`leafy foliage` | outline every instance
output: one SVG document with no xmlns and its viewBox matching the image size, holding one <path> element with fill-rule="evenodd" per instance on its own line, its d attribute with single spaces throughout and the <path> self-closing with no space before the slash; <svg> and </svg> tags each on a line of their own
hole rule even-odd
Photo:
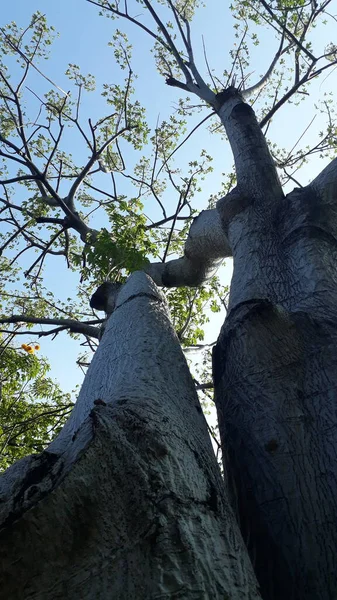
<svg viewBox="0 0 337 600">
<path fill-rule="evenodd" d="M 61 429 L 73 405 L 70 398 L 70 394 L 63 394 L 59 387 L 48 375 L 50 367 L 45 359 L 3 343 L 0 352 L 0 384 L 1 388 L 0 407 L 0 470 L 4 470 L 14 462 L 27 454 L 41 452 L 44 448 Z"/>
<path fill-rule="evenodd" d="M 204 42 L 202 47 L 203 61 L 199 71 L 191 41 L 191 24 L 197 10 L 205 6 L 195 0 L 161 0 L 157 2 L 139 0 L 140 17 L 131 17 L 127 2 L 96 0 L 102 14 L 115 20 L 109 44 L 116 69 L 113 81 L 102 82 L 73 62 L 64 66 L 67 83 L 67 91 L 50 79 L 45 67 L 56 32 L 39 11 L 34 13 L 27 27 L 21 28 L 13 22 L 0 30 L 1 57 L 0 62 L 0 220 L 0 272 L 6 284 L 0 307 L 4 334 L 11 337 L 22 333 L 23 326 L 33 335 L 56 335 L 66 329 L 71 336 L 80 335 L 87 351 L 95 350 L 91 335 L 101 319 L 89 309 L 89 296 L 99 284 L 107 280 L 123 282 L 130 272 L 142 268 L 150 261 L 165 261 L 181 256 L 193 217 L 198 213 L 201 191 L 203 207 L 214 208 L 217 199 L 231 190 L 236 183 L 234 171 L 223 175 L 215 193 L 208 192 L 208 181 L 213 169 L 211 151 L 193 144 L 194 135 L 207 122 L 210 134 L 217 133 L 226 138 L 222 127 L 215 119 L 216 111 L 209 100 L 231 85 L 252 93 L 254 108 L 266 135 L 274 117 L 282 106 L 307 102 L 315 80 L 337 64 L 335 43 L 326 39 L 324 54 L 317 53 L 310 35 L 313 28 L 328 16 L 325 10 L 328 4 L 289 0 L 260 1 L 234 0 L 231 6 L 235 39 L 227 63 L 213 69 Z M 58 428 L 69 400 L 47 376 L 48 364 L 34 355 L 6 345 L 2 348 L 3 388 L 1 421 L 4 450 L 3 466 L 30 451 L 37 451 Z M 183 347 L 196 346 L 204 340 L 205 330 L 211 314 L 225 308 L 226 290 L 216 276 L 197 289 L 166 290 L 174 325 Z M 175 107 L 155 122 L 141 101 L 141 87 L 133 66 L 133 48 L 121 24 L 128 22 L 141 28 L 152 39 L 155 64 L 167 83 L 184 91 Z M 270 147 L 284 184 L 290 181 L 299 185 L 296 170 L 316 154 L 324 158 L 336 152 L 336 123 L 332 96 L 321 94 L 315 101 L 315 109 L 325 123 L 314 139 L 305 140 L 311 122 L 287 151 L 271 138 Z M 255 72 L 251 64 L 266 34 L 269 41 L 278 40 L 264 76 L 255 86 Z M 50 276 L 56 266 L 72 277 L 69 290 L 60 285 L 56 291 Z M 201 384 L 207 382 L 210 364 L 207 360 L 199 373 Z M 181 160 L 180 148 L 189 143 L 189 160 Z M 14 361 L 21 375 L 14 382 Z M 97 115 L 95 97 L 102 103 Z M 35 423 L 24 430 L 23 424 Z"/>
</svg>

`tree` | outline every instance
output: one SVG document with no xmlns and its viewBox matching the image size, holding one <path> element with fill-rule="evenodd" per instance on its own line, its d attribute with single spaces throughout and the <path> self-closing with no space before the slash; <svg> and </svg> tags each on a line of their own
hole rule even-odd
<svg viewBox="0 0 337 600">
<path fill-rule="evenodd" d="M 114 87 L 117 115 L 104 139 L 100 122 L 90 126 L 93 140 L 86 139 L 92 155 L 79 174 L 63 172 L 63 160 L 59 159 L 59 176 L 75 178 L 64 200 L 48 181 L 48 167 L 53 163 L 59 137 L 42 155 L 45 168 L 40 170 L 31 159 L 29 142 L 23 137 L 18 96 L 13 88 L 11 99 L 19 114 L 13 119 L 23 147 L 2 136 L 3 145 L 15 153 L 1 156 L 21 161 L 29 174 L 6 178 L 5 187 L 23 180 L 39 188 L 38 205 L 61 208 L 66 217 L 30 216 L 37 223 L 53 224 L 61 228 L 42 249 L 42 261 L 57 237 L 68 235 L 68 228 L 77 231 L 86 245 L 84 270 L 108 273 L 142 268 L 125 282 L 125 271 L 119 272 L 113 286 L 104 284 L 92 298 L 92 306 L 111 314 L 72 415 L 56 439 L 40 456 L 23 458 L 3 475 L 2 549 L 7 598 L 110 597 L 259 598 L 256 574 L 263 598 L 334 598 L 337 592 L 334 565 L 336 556 L 335 451 L 335 316 L 334 215 L 336 158 L 310 184 L 285 194 L 276 169 L 279 165 L 283 179 L 293 179 L 292 166 L 317 151 L 333 148 L 335 127 L 330 104 L 328 130 L 319 143 L 298 155 L 272 156 L 263 130 L 281 107 L 337 62 L 333 44 L 320 57 L 306 39 L 330 3 L 304 5 L 282 2 L 236 3 L 236 15 L 244 27 L 239 49 L 234 53 L 233 69 L 221 82 L 209 68 L 207 85 L 195 63 L 190 28 L 195 3 L 163 3 L 174 22 L 167 24 L 149 0 L 140 3 L 156 26 L 153 30 L 142 17 L 134 17 L 126 4 L 88 1 L 103 8 L 103 13 L 131 21 L 155 39 L 156 62 L 168 85 L 196 95 L 217 117 L 224 128 L 235 159 L 235 186 L 218 201 L 217 206 L 201 213 L 190 226 L 183 257 L 166 262 L 167 250 L 160 264 L 145 259 L 156 251 L 137 223 L 132 236 L 140 235 L 130 257 L 130 236 L 125 235 L 118 210 L 111 217 L 112 233 L 93 231 L 73 206 L 75 192 L 105 151 L 103 169 L 117 171 L 115 153 L 107 150 L 120 134 L 136 146 L 140 137 L 130 134 L 139 117 L 128 104 L 131 68 L 123 97 Z M 213 355 L 215 393 L 226 475 L 221 480 L 193 385 L 178 340 L 168 320 L 164 299 L 153 284 L 169 287 L 198 286 L 213 273 L 221 257 L 234 256 L 234 270 L 227 316 Z M 264 76 L 255 85 L 245 88 L 247 24 L 253 22 L 271 25 L 280 39 L 279 48 Z M 264 109 L 260 124 L 246 100 L 269 84 L 271 104 Z M 279 62 L 293 60 L 294 83 L 284 90 L 284 72 L 276 69 Z M 66 104 L 52 99 L 47 108 L 58 117 L 61 136 Z M 34 554 L 21 551 L 15 579 L 12 566 L 24 539 L 33 540 Z M 171 219 L 175 223 L 195 176 L 179 192 L 178 209 Z M 129 64 L 126 38 L 115 57 L 126 68 Z M 66 324 L 90 337 L 95 332 L 73 321 Z M 21 48 L 17 38 L 6 40 L 17 53 Z M 122 207 L 132 222 L 133 204 Z M 232 78 L 235 68 L 241 76 L 238 86 Z M 165 166 L 170 152 L 165 148 L 161 158 Z M 146 166 L 137 182 L 144 187 Z M 12 210 L 11 200 L 5 197 L 6 210 Z M 145 135 L 145 123 L 135 125 Z M 179 109 L 185 114 L 189 109 L 182 103 Z M 155 155 L 160 153 L 157 133 Z M 254 563 L 254 573 L 246 549 Z"/>
<path fill-rule="evenodd" d="M 70 400 L 70 394 L 63 394 L 59 386 L 47 375 L 50 369 L 49 365 L 45 359 L 38 359 L 34 351 L 39 351 L 39 345 L 24 345 L 27 350 L 23 351 L 15 347 L 9 340 L 2 339 L 0 354 L 1 389 L 0 404 L 0 420 L 1 424 L 0 435 L 0 467 L 2 472 L 15 461 L 32 452 L 41 452 L 61 429 L 71 411 L 73 404 Z"/>
</svg>

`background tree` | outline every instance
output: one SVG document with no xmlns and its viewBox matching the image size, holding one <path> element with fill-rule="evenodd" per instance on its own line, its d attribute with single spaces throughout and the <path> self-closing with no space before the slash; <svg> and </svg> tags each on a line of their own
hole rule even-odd
<svg viewBox="0 0 337 600">
<path fill-rule="evenodd" d="M 30 453 L 42 452 L 54 436 L 58 434 L 70 413 L 73 405 L 70 399 L 70 394 L 64 394 L 48 374 L 50 367 L 45 359 L 39 359 L 36 354 L 40 348 L 38 344 L 25 345 L 27 349 L 23 352 L 7 340 L 2 339 L 0 355 L 1 388 L 0 421 L 1 425 L 0 434 L 0 460 L 1 470 L 4 470 L 16 460 Z"/>
<path fill-rule="evenodd" d="M 28 214 L 34 223 L 57 227 L 26 276 L 40 267 L 53 244 L 64 235 L 63 254 L 68 258 L 71 247 L 74 267 L 82 266 L 82 278 L 113 279 L 123 284 L 127 272 L 140 267 L 160 286 L 196 286 L 212 275 L 222 257 L 234 255 L 235 267 L 227 318 L 214 354 L 216 397 L 226 463 L 227 485 L 265 598 L 331 598 L 337 590 L 333 572 L 337 545 L 331 524 L 336 522 L 334 495 L 334 443 L 326 435 L 326 422 L 316 410 L 319 401 L 333 426 L 334 363 L 331 349 L 334 345 L 334 292 L 333 233 L 335 161 L 309 185 L 285 196 L 275 166 L 281 167 L 282 183 L 294 178 L 294 169 L 312 153 L 328 151 L 334 144 L 333 112 L 327 100 L 328 126 L 318 143 L 302 152 L 270 152 L 260 126 L 268 128 L 277 110 L 336 63 L 333 43 L 320 55 L 313 50 L 307 36 L 330 4 L 238 3 L 235 8 L 239 28 L 244 24 L 239 46 L 233 54 L 233 70 L 217 78 L 208 67 L 207 84 L 195 64 L 190 31 L 194 5 L 165 2 L 163 18 L 148 0 L 144 0 L 145 19 L 154 19 L 155 29 L 132 15 L 126 4 L 96 2 L 108 13 L 136 23 L 155 39 L 155 59 L 168 84 L 198 96 L 202 107 L 209 107 L 224 127 L 234 155 L 235 175 L 216 208 L 202 212 L 190 227 L 183 258 L 167 261 L 169 245 L 177 253 L 188 229 L 181 229 L 175 239 L 175 226 L 195 182 L 195 172 L 180 185 L 174 184 L 172 168 L 167 167 L 174 149 L 160 150 L 166 123 L 157 129 L 154 139 L 154 169 L 141 159 L 130 179 L 153 194 L 160 205 L 157 160 L 180 196 L 175 214 L 149 226 L 130 200 L 110 215 L 109 231 L 91 228 L 75 206 L 75 194 L 90 175 L 96 161 L 103 172 L 125 172 L 118 138 L 138 148 L 148 132 L 138 103 L 129 104 L 132 82 L 128 44 L 123 34 L 115 32 L 116 60 L 129 71 L 124 90 L 115 86 L 105 93 L 117 112 L 94 124 L 89 121 L 90 139 L 68 108 L 68 100 L 48 96 L 45 105 L 57 121 L 58 133 L 46 126 L 53 143 L 40 138 L 41 168 L 31 158 L 30 138 L 24 138 L 17 87 L 4 100 L 16 106 L 15 126 L 20 145 L 3 135 L 3 157 L 21 162 L 29 173 L 4 179 L 6 211 L 14 210 L 7 189 L 15 183 L 38 186 L 37 202 L 49 211 L 62 209 L 63 218 Z M 177 536 L 171 524 L 179 519 L 179 544 L 187 555 L 175 567 L 172 581 L 162 581 L 159 575 L 143 583 L 137 588 L 132 576 L 122 590 L 115 576 L 122 567 L 118 559 L 103 579 L 71 584 L 66 591 L 87 597 L 104 588 L 125 597 L 148 597 L 159 589 L 169 597 L 177 592 L 179 577 L 186 597 L 224 597 L 257 597 L 256 586 L 222 485 L 215 473 L 205 426 L 192 418 L 195 398 L 187 393 L 190 385 L 184 378 L 177 390 L 156 347 L 169 347 L 169 367 L 177 373 L 185 367 L 161 309 L 153 310 L 162 300 L 145 276 L 133 276 L 116 298 L 110 287 L 93 302 L 94 307 L 114 309 L 73 414 L 47 453 L 13 467 L 3 480 L 7 493 L 14 480 L 21 481 L 20 506 L 10 495 L 5 510 L 8 525 L 32 507 L 38 512 L 42 529 L 51 527 L 48 501 L 36 510 L 36 502 L 53 488 L 56 493 L 57 520 L 63 516 L 62 494 L 67 496 L 71 528 L 77 498 L 86 498 L 86 505 L 100 507 L 89 518 L 93 524 L 87 559 L 97 567 L 97 541 L 103 537 L 100 523 L 112 518 L 95 494 L 96 486 L 87 493 L 73 488 L 77 466 L 75 459 L 86 447 L 85 464 L 86 483 L 92 483 L 92 447 L 110 465 L 108 456 L 94 445 L 108 431 L 109 441 L 121 440 L 112 423 L 122 424 L 138 453 L 121 451 L 113 467 L 113 475 L 140 456 L 142 469 L 152 476 L 137 487 L 139 508 L 145 511 L 143 499 L 156 494 L 156 508 L 164 497 L 170 499 L 161 519 L 167 555 L 172 557 Z M 281 43 L 264 77 L 248 88 L 247 30 L 255 41 L 251 23 L 273 26 Z M 78 128 L 91 153 L 80 173 L 63 171 L 64 158 L 57 158 L 59 171 L 49 177 L 48 166 L 54 167 L 65 118 Z M 163 541 L 153 519 L 142 518 L 141 549 L 144 553 L 145 531 L 151 531 L 151 561 L 166 574 L 173 569 L 162 563 Z M 155 448 L 173 464 L 185 464 L 179 477 L 170 477 L 165 465 L 160 464 L 161 484 L 158 497 L 158 464 L 147 466 L 147 448 Z M 268 82 L 267 105 L 263 106 L 260 125 L 244 99 L 260 93 Z M 32 534 L 34 517 L 5 530 L 14 551 L 23 532 Z M 57 321 L 57 326 L 94 337 L 93 324 Z M 19 37 L 6 34 L 5 43 L 31 67 L 33 55 L 22 56 Z M 137 399 L 136 420 L 125 425 L 122 404 Z M 215 538 L 217 569 L 199 548 Z M 145 449 L 134 432 L 143 422 L 152 423 Z M 72 244 L 68 230 L 75 230 L 86 245 L 83 256 Z M 57 587 L 72 574 L 64 570 L 70 556 L 64 552 Z M 127 481 L 123 481 L 117 496 L 134 500 Z M 173 222 L 167 242 L 157 229 L 167 221 Z M 72 180 L 65 197 L 58 192 L 62 177 Z M 75 66 L 69 72 L 81 91 L 84 82 Z M 112 340 L 125 336 L 123 359 Z M 204 536 L 189 528 L 196 518 L 203 524 Z M 165 408 L 158 401 L 168 381 L 170 385 Z M 13 218 L 16 234 L 9 244 L 27 228 Z M 193 108 L 181 101 L 178 114 L 187 116 Z M 288 90 L 285 75 L 292 66 L 294 81 Z M 163 418 L 156 423 L 146 398 Z M 173 439 L 187 439 L 189 450 L 173 443 Z M 3 317 L 6 323 L 25 320 L 19 315 Z M 114 408 L 113 420 L 103 412 L 106 404 Z M 185 513 L 181 503 L 186 497 L 194 499 Z M 184 308 L 185 323 L 192 322 L 192 310 Z M 201 477 L 197 489 L 186 473 Z M 116 368 L 112 384 L 108 355 Z M 162 262 L 151 262 L 165 246 Z M 55 561 L 54 549 L 48 548 L 50 565 Z M 116 480 L 105 484 L 104 494 L 108 494 Z M 88 512 L 78 520 L 88 528 Z M 177 123 L 174 119 L 167 127 L 176 134 Z M 191 163 L 202 175 L 207 167 Z M 206 577 L 197 572 L 201 559 Z M 165 10 L 171 11 L 172 23 L 166 21 Z M 175 423 L 169 430 L 158 423 Z M 206 461 L 199 474 L 201 455 Z M 321 553 L 322 530 L 326 543 Z M 131 335 L 139 327 L 137 342 Z M 95 436 L 87 427 L 93 421 Z M 127 547 L 124 529 L 123 557 Z M 79 559 L 81 573 L 87 564 Z M 50 474 L 56 469 L 57 485 Z M 42 44 L 39 27 L 37 49 Z M 312 454 L 312 439 L 318 440 Z M 16 597 L 25 592 L 17 587 Z M 129 309 L 136 302 L 134 316 Z M 239 576 L 238 563 L 244 565 Z"/>
<path fill-rule="evenodd" d="M 185 177 L 178 168 L 173 169 L 169 156 L 177 145 L 185 119 L 172 115 L 169 121 L 159 122 L 149 142 L 148 156 L 141 156 L 142 145 L 150 136 L 143 109 L 134 97 L 133 83 L 134 77 L 130 63 L 130 47 L 122 34 L 115 34 L 114 55 L 121 68 L 121 82 L 114 84 L 106 83 L 101 91 L 108 112 L 94 123 L 81 115 L 83 99 L 95 89 L 94 76 L 82 76 L 78 66 L 71 64 L 66 71 L 72 91 L 65 92 L 49 79 L 37 65 L 46 58 L 55 32 L 42 14 L 36 12 L 27 28 L 20 30 L 14 22 L 1 30 L 4 58 L 1 68 L 1 161 L 2 167 L 1 230 L 2 312 L 3 334 L 18 339 L 56 337 L 65 331 L 81 341 L 83 349 L 78 364 L 85 366 L 91 353 L 95 349 L 102 319 L 91 311 L 89 305 L 90 295 L 98 284 L 110 278 L 123 282 L 130 271 L 148 262 L 148 256 L 160 256 L 164 260 L 182 247 L 191 218 L 197 211 L 190 206 L 201 179 L 211 170 L 209 157 L 203 150 L 199 160 L 192 161 Z M 173 322 L 182 344 L 194 347 L 203 340 L 205 324 L 209 318 L 203 309 L 208 305 L 215 312 L 220 310 L 221 287 L 217 277 L 196 291 L 185 288 L 168 294 Z M 57 260 L 76 275 L 69 280 L 69 288 L 51 285 L 50 274 Z M 66 148 L 84 145 L 84 165 L 76 166 Z M 167 214 L 165 193 L 169 184 L 176 199 L 176 207 Z M 151 209 L 152 220 L 144 215 L 144 201 L 159 206 Z M 209 382 L 209 373 L 204 369 L 199 380 Z M 101 230 L 97 230 L 88 223 L 96 222 L 98 213 Z M 126 151 L 130 157 L 128 168 L 123 157 Z M 23 454 L 32 451 L 28 444 L 22 449 Z M 91 155 L 85 158 L 86 147 Z M 37 432 L 32 419 L 32 431 Z M 40 445 L 46 441 L 42 435 Z"/>
</svg>

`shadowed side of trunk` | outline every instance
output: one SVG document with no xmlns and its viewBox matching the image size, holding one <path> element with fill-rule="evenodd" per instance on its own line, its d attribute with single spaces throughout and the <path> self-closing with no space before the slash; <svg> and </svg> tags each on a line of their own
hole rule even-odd
<svg viewBox="0 0 337 600">
<path fill-rule="evenodd" d="M 330 600 L 337 597 L 337 578 L 335 572 L 337 556 L 337 309 L 337 230 L 336 191 L 337 160 L 333 161 L 307 188 L 296 189 L 285 197 L 277 192 L 268 172 L 264 183 L 263 172 L 255 168 L 253 181 L 249 192 L 248 152 L 242 185 L 238 176 L 236 199 L 226 197 L 219 202 L 218 207 L 234 258 L 234 269 L 228 315 L 218 340 L 213 359 L 216 401 L 224 450 L 224 462 L 233 504 L 261 586 L 262 596 L 269 600 Z M 244 125 L 252 131 L 257 124 L 246 113 Z"/>
</svg>

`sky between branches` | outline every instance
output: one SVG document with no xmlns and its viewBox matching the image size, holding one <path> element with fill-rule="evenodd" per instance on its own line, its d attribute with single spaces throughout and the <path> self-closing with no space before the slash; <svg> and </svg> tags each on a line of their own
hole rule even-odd
<svg viewBox="0 0 337 600">
<path fill-rule="evenodd" d="M 114 61 L 113 50 L 106 45 L 112 38 L 114 25 L 127 33 L 133 47 L 132 67 L 138 78 L 136 83 L 137 97 L 146 108 L 149 125 L 154 129 L 158 118 L 166 118 L 177 103 L 181 91 L 165 85 L 164 79 L 156 73 L 153 58 L 150 53 L 151 41 L 145 33 L 127 23 L 117 22 L 98 17 L 98 9 L 83 0 L 61 0 L 57 2 L 14 0 L 2 6 L 1 27 L 10 21 L 16 21 L 21 27 L 27 25 L 33 12 L 40 10 L 60 34 L 53 44 L 50 59 L 39 64 L 42 71 L 60 87 L 67 91 L 69 84 L 64 74 L 69 63 L 78 64 L 84 73 L 95 74 L 97 91 L 87 95 L 83 101 L 82 110 L 83 119 L 90 117 L 95 120 L 107 112 L 99 92 L 103 83 L 121 80 L 121 73 Z M 201 36 L 204 36 L 208 59 L 211 67 L 220 72 L 225 68 L 230 68 L 229 52 L 235 42 L 233 23 L 228 4 L 220 0 L 207 1 L 207 8 L 198 10 L 192 25 L 192 33 L 198 65 L 204 65 Z M 194 206 L 200 210 L 206 207 L 208 197 L 218 192 L 224 173 L 230 172 L 233 163 L 229 145 L 218 135 L 212 137 L 204 126 L 193 137 L 191 141 L 182 147 L 177 156 L 179 166 L 185 164 L 204 148 L 213 156 L 213 171 L 205 181 L 202 192 L 195 197 Z M 311 86 L 311 99 L 297 108 L 293 105 L 288 105 L 280 110 L 269 129 L 268 136 L 275 143 L 290 150 L 315 114 L 314 103 L 323 93 L 337 88 L 337 70 L 326 79 L 322 78 Z M 53 341 L 49 338 L 43 338 L 41 351 L 48 357 L 52 366 L 52 375 L 58 380 L 65 391 L 69 391 L 82 380 L 82 373 L 76 364 L 80 344 L 62 333 Z M 256 48 L 251 45 L 252 84 L 265 72 L 279 44 L 271 31 L 259 29 L 260 45 Z M 46 271 L 46 283 L 54 291 L 65 290 L 60 295 L 64 298 L 71 296 L 75 283 L 74 275 L 67 271 L 65 265 L 55 259 L 53 267 Z M 297 175 L 303 186 L 319 173 L 326 162 L 316 156 Z M 333 24 L 316 29 L 313 38 L 323 54 L 326 44 L 336 38 Z M 86 150 L 76 137 L 68 136 L 70 152 L 79 163 L 87 159 Z M 207 331 L 207 341 L 212 343 L 216 338 L 224 314 L 215 316 Z M 304 146 L 315 140 L 320 127 L 320 117 L 318 113 L 315 121 L 307 132 L 303 140 Z M 110 185 L 108 175 L 100 174 L 102 185 L 109 191 Z M 229 279 L 231 268 L 223 271 L 223 278 Z M 36 87 L 41 85 L 40 77 L 36 77 Z M 35 111 L 33 95 L 31 107 Z M 191 119 L 191 127 L 198 121 Z M 45 91 L 51 86 L 45 82 Z M 136 159 L 130 155 L 130 162 Z M 127 184 L 124 193 L 128 193 Z"/>
</svg>

